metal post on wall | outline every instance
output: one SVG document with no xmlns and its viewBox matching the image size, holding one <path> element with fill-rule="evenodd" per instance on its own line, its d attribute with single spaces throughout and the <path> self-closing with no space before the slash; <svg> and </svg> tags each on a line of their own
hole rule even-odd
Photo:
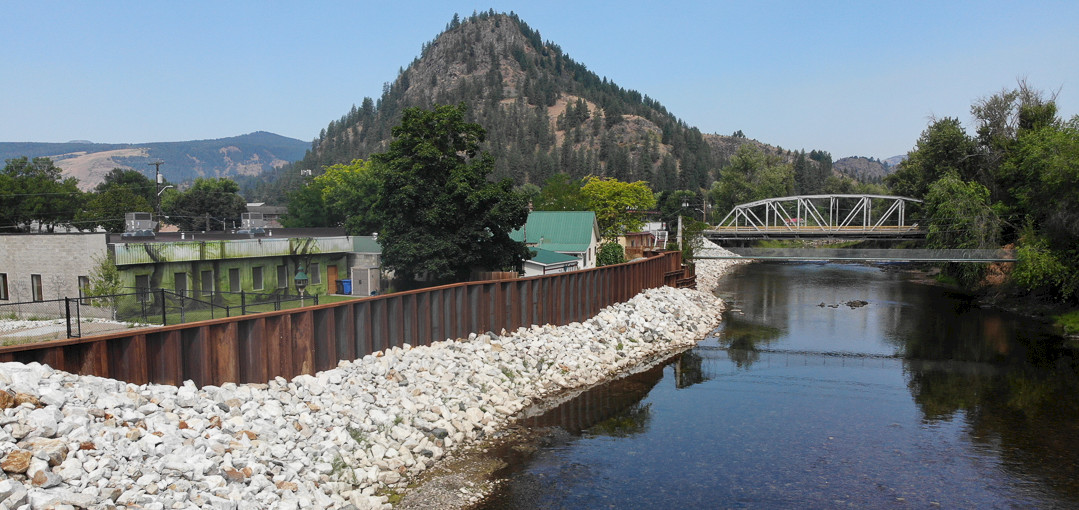
<svg viewBox="0 0 1079 510">
<path fill-rule="evenodd" d="M 70 298 L 65 297 L 65 313 L 67 328 L 67 337 L 71 339 L 74 335 L 72 333 L 71 315 L 70 304 Z"/>
<path fill-rule="evenodd" d="M 166 303 L 165 298 L 165 289 L 161 287 L 160 292 L 161 314 L 162 322 L 162 326 L 167 325 Z"/>
<path fill-rule="evenodd" d="M 246 308 L 245 291 L 241 289 L 241 303 L 240 307 L 241 311 L 241 315 L 246 315 Z"/>
</svg>

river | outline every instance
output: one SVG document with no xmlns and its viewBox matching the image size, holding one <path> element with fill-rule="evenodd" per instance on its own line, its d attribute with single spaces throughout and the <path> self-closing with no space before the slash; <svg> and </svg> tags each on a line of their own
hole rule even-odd
<svg viewBox="0 0 1079 510">
<path fill-rule="evenodd" d="M 1040 324 L 1000 311 L 980 308 L 969 296 L 919 282 L 902 266 L 758 263 L 739 266 L 720 281 L 717 294 L 729 303 L 722 326 L 698 346 L 648 370 L 601 387 L 525 424 L 544 432 L 539 448 L 507 470 L 505 483 L 483 508 L 576 508 L 885 507 L 1078 507 L 1079 499 L 1079 356 Z"/>
</svg>

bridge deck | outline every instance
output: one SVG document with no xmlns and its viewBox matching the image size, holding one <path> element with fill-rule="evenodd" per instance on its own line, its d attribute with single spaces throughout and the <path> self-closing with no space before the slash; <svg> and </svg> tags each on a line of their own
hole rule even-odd
<svg viewBox="0 0 1079 510">
<path fill-rule="evenodd" d="M 860 249 L 824 248 L 726 248 L 732 255 L 722 254 L 715 250 L 702 249 L 694 258 L 701 259 L 741 259 L 795 261 L 855 261 L 878 262 L 962 262 L 966 263 L 985 262 L 1013 262 L 1017 260 L 1015 250 L 935 249 Z"/>
</svg>

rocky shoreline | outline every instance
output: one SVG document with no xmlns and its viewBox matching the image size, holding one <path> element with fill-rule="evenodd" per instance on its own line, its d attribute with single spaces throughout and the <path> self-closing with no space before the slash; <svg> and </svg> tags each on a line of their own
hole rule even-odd
<svg viewBox="0 0 1079 510">
<path fill-rule="evenodd" d="M 723 303 L 707 292 L 661 288 L 644 291 L 627 302 L 610 306 L 586 321 L 565 326 L 534 326 L 511 332 L 489 332 L 426 346 L 396 348 L 341 363 L 333 370 L 260 384 L 205 386 L 136 385 L 108 379 L 68 374 L 40 364 L 0 363 L 0 508 L 225 508 L 388 508 L 386 489 L 399 489 L 452 452 L 498 432 L 518 411 L 547 396 L 600 382 L 665 352 L 690 346 L 717 325 Z M 697 282 L 706 281 L 731 265 L 728 261 L 700 261 Z"/>
</svg>

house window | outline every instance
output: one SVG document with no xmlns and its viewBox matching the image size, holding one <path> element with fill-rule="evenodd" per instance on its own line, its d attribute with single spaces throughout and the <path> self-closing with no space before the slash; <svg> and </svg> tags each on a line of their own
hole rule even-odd
<svg viewBox="0 0 1079 510">
<path fill-rule="evenodd" d="M 7 273 L 0 273 L 0 300 L 9 300 Z"/>
<path fill-rule="evenodd" d="M 188 288 L 187 275 L 185 272 L 178 272 L 174 273 L 174 277 L 175 287 L 176 293 L 182 296 L 186 296 Z"/>
<path fill-rule="evenodd" d="M 259 267 L 252 267 L 252 284 L 254 290 L 261 290 L 264 288 L 263 281 L 263 269 L 260 265 Z"/>
<path fill-rule="evenodd" d="M 206 270 L 201 272 L 201 287 L 202 295 L 206 296 L 211 295 L 214 291 L 214 278 L 212 270 Z"/>
<path fill-rule="evenodd" d="M 287 267 L 283 265 L 279 265 L 277 268 L 277 288 L 287 288 L 288 286 Z"/>
<path fill-rule="evenodd" d="M 150 282 L 149 284 L 150 276 L 147 274 L 143 275 L 136 275 L 135 280 L 135 288 L 138 300 L 142 302 L 147 301 L 150 293 Z"/>
<path fill-rule="evenodd" d="M 309 276 L 309 284 L 321 284 L 320 265 L 317 263 L 312 263 L 309 267 L 308 278 Z"/>
<path fill-rule="evenodd" d="M 233 292 L 241 291 L 240 269 L 238 268 L 230 268 L 228 273 L 229 277 L 229 289 Z"/>
<path fill-rule="evenodd" d="M 84 305 L 89 305 L 91 300 L 87 297 L 90 293 L 90 281 L 88 276 L 78 276 L 78 286 L 80 298 L 80 303 Z"/>
<path fill-rule="evenodd" d="M 35 301 L 43 301 L 43 294 L 41 276 L 40 274 L 31 274 L 32 300 Z"/>
</svg>

